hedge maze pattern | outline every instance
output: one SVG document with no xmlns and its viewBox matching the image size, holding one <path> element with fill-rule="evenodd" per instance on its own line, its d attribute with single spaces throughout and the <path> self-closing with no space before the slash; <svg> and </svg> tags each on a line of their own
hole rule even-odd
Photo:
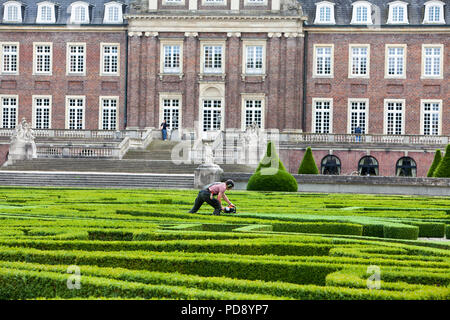
<svg viewBox="0 0 450 320">
<path fill-rule="evenodd" d="M 196 194 L 195 190 L 172 191 L 156 190 L 44 189 L 1 188 L 0 201 L 0 299 L 249 299 L 450 299 L 450 243 L 444 240 L 449 238 L 450 200 L 445 198 L 387 196 L 314 194 L 231 191 L 229 196 L 239 209 L 235 215 L 211 216 L 211 208 L 204 205 L 197 215 L 188 213 Z M 69 281 L 75 274 L 67 271 L 74 266 L 80 271 L 79 288 L 68 288 Z M 378 288 L 372 288 L 373 268 L 379 269 Z M 440 242 L 423 238 L 441 238 Z"/>
</svg>

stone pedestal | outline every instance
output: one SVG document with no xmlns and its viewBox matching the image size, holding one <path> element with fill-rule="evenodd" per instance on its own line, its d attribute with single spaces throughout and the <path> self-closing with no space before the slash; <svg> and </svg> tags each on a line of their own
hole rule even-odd
<svg viewBox="0 0 450 320">
<path fill-rule="evenodd" d="M 223 169 L 221 169 L 218 165 L 210 163 L 208 164 L 204 163 L 206 164 L 202 164 L 194 170 L 194 187 L 198 189 L 202 189 L 205 186 L 211 183 L 215 182 L 219 182 L 223 173 Z"/>
</svg>

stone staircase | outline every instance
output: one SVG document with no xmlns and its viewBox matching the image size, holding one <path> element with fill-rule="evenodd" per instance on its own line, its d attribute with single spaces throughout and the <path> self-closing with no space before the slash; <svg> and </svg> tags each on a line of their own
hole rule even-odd
<svg viewBox="0 0 450 320">
<path fill-rule="evenodd" d="M 159 188 L 182 189 L 192 189 L 194 185 L 194 175 L 145 174 L 109 173 L 64 172 L 52 172 L 16 171 L 6 170 L 0 172 L 0 185 L 5 186 L 15 186 L 38 187 L 46 186 L 59 187 L 107 188 Z"/>
</svg>

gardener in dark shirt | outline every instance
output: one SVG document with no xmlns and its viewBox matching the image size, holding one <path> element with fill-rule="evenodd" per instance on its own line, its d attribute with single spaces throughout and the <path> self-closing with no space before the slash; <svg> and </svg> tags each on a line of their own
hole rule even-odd
<svg viewBox="0 0 450 320">
<path fill-rule="evenodd" d="M 226 191 L 231 189 L 234 187 L 234 183 L 232 180 L 228 180 L 222 183 L 218 182 L 209 185 L 204 189 L 199 192 L 194 204 L 193 208 L 188 213 L 196 213 L 200 208 L 205 201 L 214 208 L 213 215 L 220 215 L 221 210 L 226 209 L 223 207 L 221 202 L 222 198 L 230 205 L 228 206 L 234 206 L 230 201 L 225 194 Z M 217 199 L 213 196 L 217 194 Z"/>
</svg>

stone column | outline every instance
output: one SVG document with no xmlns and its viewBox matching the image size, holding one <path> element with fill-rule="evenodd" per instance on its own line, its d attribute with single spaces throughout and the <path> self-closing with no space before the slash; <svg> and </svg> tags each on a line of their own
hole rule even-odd
<svg viewBox="0 0 450 320">
<path fill-rule="evenodd" d="M 283 128 L 289 129 L 293 129 L 297 128 L 297 121 L 299 113 L 298 110 L 301 106 L 301 101 L 295 98 L 298 97 L 298 66 L 297 41 L 298 33 L 285 33 L 284 35 L 286 39 L 286 53 L 285 58 L 286 66 L 285 79 L 284 77 L 285 84 L 284 86 L 286 90 L 285 93 L 284 118 L 285 120 Z"/>
</svg>

